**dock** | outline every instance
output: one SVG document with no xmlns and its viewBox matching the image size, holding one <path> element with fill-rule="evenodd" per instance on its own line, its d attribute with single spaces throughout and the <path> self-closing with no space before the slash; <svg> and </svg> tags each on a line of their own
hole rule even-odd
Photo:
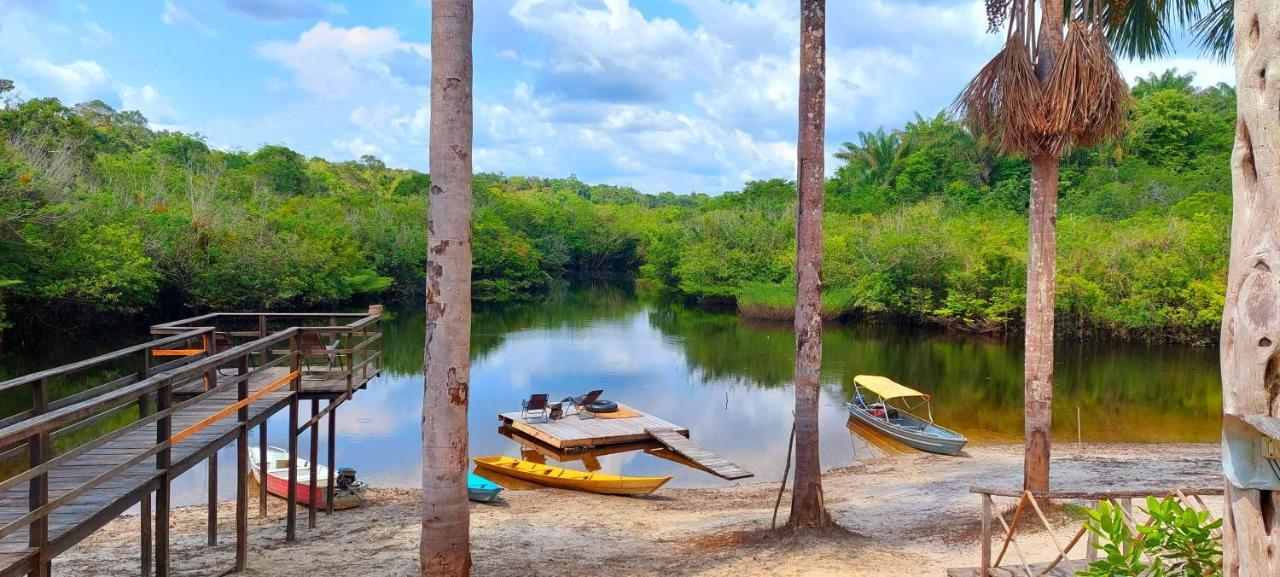
<svg viewBox="0 0 1280 577">
<path fill-rule="evenodd" d="M 539 453 L 560 461 L 585 460 L 582 456 L 591 457 L 630 450 L 640 450 L 697 468 L 729 480 L 751 477 L 751 473 L 712 452 L 698 446 L 689 439 L 690 430 L 655 416 L 627 407 L 622 407 L 630 416 L 620 418 L 604 416 L 583 417 L 574 413 L 553 421 L 539 417 L 524 418 L 520 411 L 499 414 L 500 431 Z"/>
<path fill-rule="evenodd" d="M 169 554 L 170 488 L 172 480 L 204 460 L 209 462 L 208 543 L 217 544 L 217 452 L 222 446 L 237 445 L 235 560 L 228 559 L 228 570 L 246 569 L 249 496 L 248 481 L 249 432 L 257 427 L 259 448 L 265 452 L 268 418 L 280 411 L 289 412 L 289 444 L 295 480 L 315 487 L 319 479 L 297 478 L 298 439 L 308 435 L 311 462 L 319 462 L 319 426 L 328 425 L 328 464 L 332 476 L 336 409 L 381 372 L 381 306 L 364 313 L 284 314 L 264 313 L 216 313 L 151 327 L 155 340 L 0 383 L 0 395 L 31 394 L 31 408 L 0 420 L 0 455 L 11 458 L 28 455 L 28 468 L 0 481 L 0 575 L 50 575 L 52 558 L 69 549 L 136 504 L 140 510 L 140 575 L 166 577 L 174 572 Z M 54 386 L 69 375 L 90 371 L 111 375 L 112 380 L 60 398 L 49 398 Z M 291 499 L 287 506 L 286 541 L 296 538 L 297 501 Z M 312 417 L 299 426 L 298 406 L 304 400 L 311 401 Z M 259 516 L 266 516 L 267 494 L 263 486 L 258 493 Z M 317 523 L 316 507 L 307 507 L 309 528 Z M 119 376 L 121 366 L 131 366 L 133 372 Z M 63 452 L 53 454 L 55 439 Z"/>
</svg>

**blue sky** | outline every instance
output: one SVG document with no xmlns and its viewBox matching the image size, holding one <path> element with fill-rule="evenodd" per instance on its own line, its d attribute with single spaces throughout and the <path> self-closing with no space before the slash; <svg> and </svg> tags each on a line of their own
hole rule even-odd
<svg viewBox="0 0 1280 577">
<path fill-rule="evenodd" d="M 717 192 L 739 188 L 746 179 L 794 177 L 798 16 L 796 0 L 476 0 L 475 161 L 477 170 L 517 175 L 564 176 L 574 173 L 584 180 L 634 186 L 646 192 Z M 372 153 L 393 166 L 425 170 L 427 163 L 430 0 L 0 0 L 0 77 L 14 78 L 23 97 L 56 96 L 69 103 L 98 98 L 118 108 L 139 109 L 156 127 L 202 133 L 213 147 L 248 150 L 279 142 L 306 154 L 342 161 Z M 828 151 L 862 130 L 900 126 L 917 111 L 930 115 L 945 106 L 998 47 L 999 38 L 986 33 L 981 0 L 828 0 Z M 1230 67 L 1200 59 L 1190 49 L 1174 59 L 1122 64 L 1128 77 L 1173 66 L 1196 73 L 1199 85 L 1233 80 Z"/>
</svg>

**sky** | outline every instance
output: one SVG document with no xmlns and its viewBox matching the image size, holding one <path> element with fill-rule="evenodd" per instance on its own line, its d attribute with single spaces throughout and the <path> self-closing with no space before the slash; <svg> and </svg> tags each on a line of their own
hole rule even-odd
<svg viewBox="0 0 1280 577">
<path fill-rule="evenodd" d="M 645 192 L 719 193 L 755 179 L 794 178 L 799 26 L 797 0 L 475 0 L 475 170 L 548 177 L 575 175 L 586 182 L 633 186 Z M 252 151 L 265 144 L 283 144 L 305 154 L 340 161 L 371 154 L 396 167 L 426 170 L 429 126 L 430 0 L 0 0 L 0 78 L 14 79 L 22 98 L 55 96 L 70 104 L 98 98 L 116 108 L 142 111 L 154 128 L 200 133 L 214 148 Z M 987 34 L 982 0 L 828 0 L 827 153 L 864 131 L 899 127 L 919 113 L 931 116 L 948 105 L 970 77 L 998 50 L 1001 36 Z M 1187 49 L 1165 60 L 1121 63 L 1128 79 L 1173 67 L 1195 73 L 1199 86 L 1234 81 L 1234 70 Z M 828 174 L 839 163 L 828 155 Z"/>
</svg>

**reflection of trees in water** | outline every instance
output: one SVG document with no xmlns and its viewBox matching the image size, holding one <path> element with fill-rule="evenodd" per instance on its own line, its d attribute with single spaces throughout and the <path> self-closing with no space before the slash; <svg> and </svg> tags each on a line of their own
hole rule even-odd
<svg viewBox="0 0 1280 577">
<path fill-rule="evenodd" d="M 532 300 L 501 303 L 474 303 L 471 347 L 472 363 L 482 360 L 501 345 L 509 334 L 529 329 L 582 329 L 596 323 L 623 319 L 640 311 L 641 303 L 636 297 L 633 283 L 626 280 L 579 280 L 572 283 L 557 283 L 547 293 Z M 391 372 L 404 374 L 421 372 L 425 339 L 425 313 L 421 302 L 402 302 L 389 307 L 391 317 L 384 322 L 385 332 L 383 345 L 384 368 Z"/>
<path fill-rule="evenodd" d="M 794 344 L 790 324 L 742 321 L 731 311 L 713 311 L 658 297 L 638 297 L 630 283 L 599 281 L 562 285 L 535 301 L 502 304 L 476 303 L 472 348 L 475 362 L 501 346 L 510 333 L 536 329 L 584 329 L 602 322 L 619 322 L 645 311 L 649 325 L 682 351 L 696 380 L 721 386 L 732 384 L 768 388 L 787 387 L 792 381 Z M 1216 438 L 1221 398 L 1214 350 L 1180 346 L 1146 346 L 1108 342 L 1059 342 L 1055 394 L 1055 430 L 1059 442 L 1075 440 L 1076 406 L 1081 407 L 1085 439 L 1207 441 Z M 852 399 L 852 377 L 857 374 L 881 374 L 935 395 L 934 414 L 939 422 L 954 426 L 977 439 L 1018 439 L 1022 429 L 1022 345 L 1020 337 L 996 338 L 957 335 L 936 329 L 864 323 L 831 325 L 824 333 L 823 381 L 830 391 Z M 390 307 L 394 318 L 385 323 L 384 353 L 387 370 L 406 374 L 420 372 L 424 337 L 423 312 L 419 302 L 409 302 Z"/>
<path fill-rule="evenodd" d="M 1059 342 L 1056 375 L 1055 428 L 1063 441 L 1075 436 L 1077 405 L 1081 409 L 1085 438 L 1114 440 L 1156 440 L 1205 441 L 1215 439 L 1221 402 L 1216 360 L 1213 350 L 1174 345 L 1146 346 L 1112 342 Z M 1021 434 L 1023 385 L 1021 340 L 1015 336 L 1004 339 L 956 335 L 928 328 L 865 324 L 830 326 L 824 333 L 823 382 L 838 383 L 846 399 L 853 396 L 852 377 L 858 374 L 882 374 L 935 396 L 934 413 L 937 420 L 974 433 L 975 437 L 1014 438 Z M 790 384 L 795 344 L 788 323 L 762 324 L 743 321 L 731 312 L 717 313 L 684 307 L 678 303 L 659 303 L 650 306 L 649 323 L 685 350 L 689 365 L 708 380 L 728 380 L 769 388 Z"/>
</svg>

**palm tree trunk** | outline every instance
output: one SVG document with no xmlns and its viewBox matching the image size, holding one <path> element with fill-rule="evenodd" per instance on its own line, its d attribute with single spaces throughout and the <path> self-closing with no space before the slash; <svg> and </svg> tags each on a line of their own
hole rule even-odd
<svg viewBox="0 0 1280 577">
<path fill-rule="evenodd" d="M 1238 122 L 1232 165 L 1234 198 L 1229 273 L 1220 345 L 1224 411 L 1231 414 L 1280 416 L 1280 401 L 1274 384 L 1280 379 L 1280 283 L 1276 272 L 1280 267 L 1280 152 L 1280 76 L 1280 15 L 1274 0 L 1236 0 L 1235 11 Z M 1242 489 L 1227 483 L 1223 532 L 1224 576 L 1274 576 L 1280 572 L 1280 492 Z"/>
<path fill-rule="evenodd" d="M 471 0 L 432 0 L 432 45 L 431 116 L 429 155 L 431 183 L 428 223 L 428 250 L 426 285 L 426 337 L 424 373 L 422 480 L 423 512 L 420 546 L 420 569 L 423 576 L 467 576 L 471 566 L 469 543 L 469 506 L 466 487 L 468 446 L 467 420 L 471 318 L 472 108 L 472 48 L 473 6 Z"/>
<path fill-rule="evenodd" d="M 797 293 L 795 319 L 796 344 L 795 379 L 796 462 L 791 511 L 787 527 L 794 529 L 825 528 L 831 522 L 823 504 L 818 427 L 819 376 L 822 356 L 821 285 L 823 250 L 822 234 L 823 206 L 825 103 L 825 0 L 801 0 L 801 63 L 799 99 L 797 241 Z"/>
<path fill-rule="evenodd" d="M 1042 154 L 1032 158 L 1032 185 L 1028 227 L 1029 231 L 1026 298 L 1024 389 L 1025 433 L 1024 488 L 1033 491 L 1049 491 L 1051 409 L 1053 386 L 1055 277 L 1056 273 L 1056 224 L 1059 160 L 1056 155 Z"/>
</svg>

